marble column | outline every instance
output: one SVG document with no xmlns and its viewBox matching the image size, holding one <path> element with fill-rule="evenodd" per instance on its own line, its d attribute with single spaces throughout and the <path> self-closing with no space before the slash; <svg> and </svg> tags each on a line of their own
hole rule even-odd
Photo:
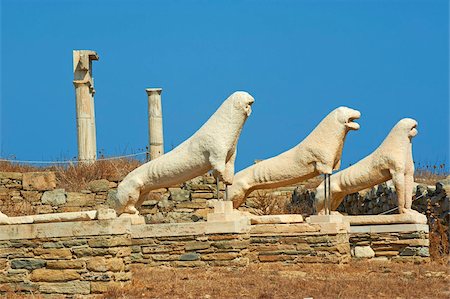
<svg viewBox="0 0 450 299">
<path fill-rule="evenodd" d="M 146 90 L 148 97 L 148 115 L 149 137 L 150 159 L 151 160 L 155 159 L 160 156 L 164 154 L 163 128 L 162 115 L 162 111 L 161 98 L 162 88 L 147 88 Z"/>
<path fill-rule="evenodd" d="M 77 137 L 78 145 L 78 160 L 83 163 L 92 163 L 97 160 L 96 147 L 96 131 L 95 122 L 94 99 L 95 90 L 94 87 L 94 82 L 92 74 L 92 61 L 100 59 L 95 51 L 87 50 L 73 50 L 73 64 L 74 78 L 73 83 L 75 88 L 76 98 Z"/>
</svg>

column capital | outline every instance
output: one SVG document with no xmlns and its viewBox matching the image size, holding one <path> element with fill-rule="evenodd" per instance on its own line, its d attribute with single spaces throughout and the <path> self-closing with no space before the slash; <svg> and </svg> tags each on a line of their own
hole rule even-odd
<svg viewBox="0 0 450 299">
<path fill-rule="evenodd" d="M 147 95 L 151 95 L 151 94 L 156 92 L 157 93 L 160 95 L 162 92 L 162 88 L 146 88 L 145 90 L 147 94 Z"/>
</svg>

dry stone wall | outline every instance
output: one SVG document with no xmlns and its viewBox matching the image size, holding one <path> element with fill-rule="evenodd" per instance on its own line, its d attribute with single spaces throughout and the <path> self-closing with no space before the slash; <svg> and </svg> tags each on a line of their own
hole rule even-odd
<svg viewBox="0 0 450 299">
<path fill-rule="evenodd" d="M 13 173 L 9 172 L 0 172 L 0 211 L 9 216 L 84 211 L 96 209 L 103 207 L 114 208 L 114 197 L 119 181 L 110 181 L 103 179 L 89 182 L 87 189 L 79 192 L 69 192 L 58 187 L 55 174 L 50 172 Z M 212 211 L 213 204 L 217 199 L 215 179 L 209 175 L 203 175 L 180 185 L 159 189 L 151 192 L 140 208 L 140 213 L 145 216 L 147 223 L 172 223 L 205 221 L 208 213 Z M 299 186 L 266 190 L 254 191 L 247 199 L 241 210 L 248 211 L 254 214 L 267 214 L 300 213 L 306 216 L 314 213 L 314 202 L 315 190 L 309 190 Z M 351 215 L 377 214 L 397 208 L 397 200 L 394 188 L 389 184 L 383 183 L 367 191 L 348 195 L 339 207 L 338 211 Z M 416 189 L 416 196 L 417 200 L 413 201 L 413 208 L 428 216 L 431 222 L 435 219 L 440 219 L 444 225 L 448 225 L 450 216 L 449 206 L 450 178 L 437 183 L 435 188 L 419 185 Z M 219 197 L 223 198 L 224 186 L 220 182 L 219 189 Z"/>
<path fill-rule="evenodd" d="M 131 260 L 131 235 L 121 228 L 101 233 L 102 226 L 109 225 L 109 221 L 105 222 L 93 221 L 92 223 L 82 222 L 66 223 L 62 225 L 65 232 L 58 230 L 57 225 L 53 231 L 57 235 L 66 235 L 59 237 L 47 237 L 53 233 L 50 224 L 24 225 L 15 225 L 11 228 L 18 234 L 9 233 L 10 226 L 0 226 L 2 230 L 0 244 L 0 294 L 8 292 L 25 293 L 62 294 L 66 296 L 95 294 L 105 292 L 108 288 L 123 286 L 131 280 L 130 264 Z M 92 227 L 93 235 L 75 232 L 87 231 L 86 226 Z M 122 221 L 120 225 L 127 224 Z M 68 229 L 69 225 L 73 230 Z"/>
<path fill-rule="evenodd" d="M 350 234 L 351 254 L 353 258 L 362 259 L 389 260 L 394 261 L 427 262 L 430 260 L 429 245 L 429 239 L 428 226 L 415 225 L 411 231 L 383 232 L 355 232 Z M 402 225 L 405 227 L 413 225 Z"/>
<path fill-rule="evenodd" d="M 51 172 L 18 173 L 14 172 L 0 172 L 0 211 L 9 216 L 17 216 L 52 213 L 85 211 L 102 208 L 114 208 L 114 198 L 119 181 L 109 181 L 105 179 L 95 180 L 88 183 L 88 189 L 77 192 L 70 192 L 58 187 L 55 174 Z M 139 210 L 141 215 L 145 216 L 147 223 L 173 223 L 206 221 L 206 215 L 212 211 L 213 204 L 217 200 L 216 181 L 211 175 L 203 175 L 183 184 L 155 190 L 149 194 Z M 269 194 L 271 200 L 283 199 L 284 201 L 290 197 L 294 188 L 288 188 L 284 190 L 279 189 L 263 193 L 265 197 Z M 261 194 L 256 192 L 247 199 L 251 204 L 243 209 L 258 214 L 264 213 L 257 206 Z M 224 198 L 224 184 L 219 183 L 219 197 Z"/>
</svg>

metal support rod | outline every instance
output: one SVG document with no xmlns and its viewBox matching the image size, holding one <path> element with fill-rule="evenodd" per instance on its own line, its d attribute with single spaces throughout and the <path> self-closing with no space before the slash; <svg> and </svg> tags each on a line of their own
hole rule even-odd
<svg viewBox="0 0 450 299">
<path fill-rule="evenodd" d="M 216 193 L 217 199 L 218 200 L 220 200 L 219 195 L 219 179 L 220 178 L 216 177 L 216 187 L 217 195 Z"/>
<path fill-rule="evenodd" d="M 228 184 L 225 184 L 225 188 L 224 199 L 226 201 L 228 201 Z"/>
<path fill-rule="evenodd" d="M 331 216 L 331 174 L 327 174 L 328 186 L 327 191 L 328 189 L 328 211 Z"/>
<path fill-rule="evenodd" d="M 328 206 L 328 201 L 327 184 L 327 174 L 324 174 L 324 201 L 325 201 L 324 203 L 325 215 L 329 215 Z"/>
</svg>

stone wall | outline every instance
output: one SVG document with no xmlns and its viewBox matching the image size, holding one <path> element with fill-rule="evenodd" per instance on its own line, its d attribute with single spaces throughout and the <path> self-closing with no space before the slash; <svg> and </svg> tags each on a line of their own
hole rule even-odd
<svg viewBox="0 0 450 299">
<path fill-rule="evenodd" d="M 308 231 L 293 233 L 291 229 L 303 230 L 306 224 L 300 224 L 294 225 L 290 224 L 280 225 L 257 225 L 252 228 L 249 248 L 249 258 L 251 263 L 281 262 L 286 264 L 305 263 L 347 263 L 350 259 L 350 255 L 349 236 L 346 230 L 323 233 L 319 233 L 312 231 Z M 274 231 L 273 232 L 273 228 L 278 228 Z"/>
<path fill-rule="evenodd" d="M 69 192 L 58 187 L 55 174 L 51 172 L 32 172 L 28 173 L 0 172 L 0 211 L 9 216 L 18 216 L 40 214 L 85 211 L 102 208 L 114 208 L 114 198 L 119 181 L 109 181 L 104 179 L 88 182 L 88 189 L 77 192 Z M 139 209 L 141 215 L 145 216 L 147 223 L 172 223 L 205 221 L 208 213 L 212 211 L 212 206 L 217 200 L 216 181 L 211 175 L 204 175 L 182 184 L 156 190 L 150 193 Z M 255 192 L 250 195 L 248 201 L 249 205 L 242 209 L 259 214 L 263 212 L 256 207 L 263 203 L 258 203 L 258 198 L 269 198 L 271 201 L 281 199 L 285 201 L 291 197 L 294 188 L 284 188 L 269 191 Z M 223 199 L 224 191 L 224 184 L 219 183 L 219 196 Z"/>
<path fill-rule="evenodd" d="M 36 173 L 16 173 L 0 172 L 0 211 L 10 216 L 93 210 L 101 207 L 114 208 L 114 197 L 119 181 L 97 180 L 88 183 L 88 188 L 79 192 L 68 192 L 58 187 L 55 174 L 50 172 Z M 205 221 L 217 197 L 215 179 L 210 175 L 203 175 L 180 185 L 159 189 L 151 192 L 140 208 L 140 213 L 145 216 L 147 223 L 168 223 Z M 268 214 L 299 213 L 305 216 L 314 213 L 314 189 L 308 190 L 301 186 L 256 191 L 251 194 L 241 209 L 256 214 Z M 350 215 L 373 215 L 388 211 L 397 207 L 397 200 L 395 191 L 391 183 L 383 183 L 369 190 L 347 196 L 337 210 Z M 436 183 L 436 187 L 418 185 L 415 192 L 418 199 L 413 202 L 413 208 L 424 214 L 428 215 L 431 221 L 436 218 L 440 218 L 444 225 L 448 225 L 450 216 L 448 193 L 450 189 L 450 179 Z M 224 186 L 221 182 L 219 196 L 223 197 Z"/>
<path fill-rule="evenodd" d="M 346 197 L 337 210 L 352 215 L 375 215 L 397 208 L 397 196 L 394 187 L 390 184 L 383 183 L 363 193 L 362 192 L 353 194 Z M 448 179 L 436 183 L 435 187 L 417 185 L 415 192 L 415 199 L 413 202 L 412 208 L 428 216 L 431 223 L 434 219 L 440 219 L 445 226 L 448 226 L 450 217 L 449 202 L 450 180 Z M 395 209 L 392 213 L 398 213 Z"/>
<path fill-rule="evenodd" d="M 197 267 L 206 266 L 245 266 L 249 264 L 249 260 L 247 256 L 249 243 L 249 234 L 239 234 L 227 233 L 229 234 L 211 235 L 194 235 L 178 237 L 156 237 L 133 239 L 132 256 L 133 263 L 142 263 L 151 266 Z"/>
<path fill-rule="evenodd" d="M 396 225 L 385 225 L 356 227 L 352 227 L 350 236 L 351 254 L 353 258 L 364 259 L 387 260 L 396 261 L 429 262 L 429 230 L 427 225 L 411 224 L 398 224 Z"/>
<path fill-rule="evenodd" d="M 350 259 L 349 236 L 345 226 L 332 230 L 325 229 L 319 225 L 313 225 L 305 223 L 294 224 L 252 225 L 249 231 L 238 234 L 234 233 L 185 235 L 179 236 L 162 236 L 133 238 L 132 255 L 132 263 L 141 263 L 156 266 L 192 267 L 207 266 L 245 266 L 251 263 L 270 263 L 275 262 L 288 264 L 297 263 L 347 263 Z"/>
<path fill-rule="evenodd" d="M 19 225 L 6 225 L 0 226 L 0 292 L 31 293 L 78 295 L 102 293 L 112 286 L 122 286 L 131 280 L 130 264 L 131 246 L 131 234 L 119 226 L 129 226 L 129 221 L 120 220 L 115 224 L 109 221 L 98 221 Z"/>
</svg>

